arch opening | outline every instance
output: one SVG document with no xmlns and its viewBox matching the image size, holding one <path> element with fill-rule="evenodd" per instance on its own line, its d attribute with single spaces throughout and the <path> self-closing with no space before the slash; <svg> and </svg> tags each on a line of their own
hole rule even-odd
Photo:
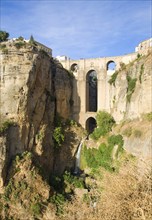
<svg viewBox="0 0 152 220">
<path fill-rule="evenodd" d="M 97 74 L 95 70 L 91 70 L 87 73 L 86 80 L 86 111 L 92 112 L 96 112 L 97 110 Z"/>
<path fill-rule="evenodd" d="M 89 135 L 90 134 L 91 134 L 97 126 L 96 120 L 92 117 L 91 117 L 87 119 L 86 124 L 86 129 Z"/>
<path fill-rule="evenodd" d="M 73 72 L 77 72 L 78 70 L 78 64 L 74 63 L 73 65 L 72 63 L 70 70 Z"/>
<path fill-rule="evenodd" d="M 116 69 L 116 63 L 115 62 L 111 60 L 111 62 L 110 60 L 107 64 L 107 71 L 110 71 L 108 70 L 113 71 Z"/>
</svg>

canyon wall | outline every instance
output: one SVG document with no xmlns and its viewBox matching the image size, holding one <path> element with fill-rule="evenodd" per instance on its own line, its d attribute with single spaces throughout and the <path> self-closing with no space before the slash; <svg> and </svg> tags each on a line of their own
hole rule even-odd
<svg viewBox="0 0 152 220">
<path fill-rule="evenodd" d="M 136 59 L 132 62 L 127 65 L 125 65 L 118 71 L 117 72 L 116 80 L 111 84 L 111 87 L 109 84 L 110 102 L 110 111 L 111 113 L 114 117 L 116 121 L 119 121 L 129 119 L 141 118 L 142 114 L 148 113 L 152 111 L 152 92 L 151 94 L 152 88 L 152 65 L 151 67 L 152 54 L 148 52 L 148 54 L 142 56 Z"/>
<path fill-rule="evenodd" d="M 109 86 L 110 102 L 110 112 L 114 117 L 116 121 L 122 123 L 122 126 L 120 130 L 123 136 L 124 140 L 124 148 L 129 152 L 141 159 L 145 160 L 147 163 L 151 163 L 152 155 L 152 136 L 151 132 L 152 124 L 151 126 L 152 104 L 152 53 L 150 52 L 146 54 L 138 57 L 134 61 L 127 65 L 122 66 L 122 67 L 117 73 L 115 81 Z M 149 120 L 146 119 L 149 113 Z M 127 124 L 123 126 L 123 123 Z"/>
<path fill-rule="evenodd" d="M 23 48 L 17 49 L 15 46 L 14 42 L 7 42 L 5 54 L 1 49 L 1 75 L 0 92 L 1 96 L 0 103 L 0 120 L 1 124 L 0 147 L 0 168 L 2 179 L 1 185 L 3 185 L 3 181 L 6 177 L 8 166 L 15 155 L 27 150 L 32 152 L 35 156 L 37 162 L 41 165 L 48 175 L 53 169 L 56 151 L 55 150 L 53 138 L 53 133 L 55 126 L 55 120 L 60 116 L 65 120 L 71 116 L 71 110 L 70 101 L 72 92 L 71 81 L 71 77 L 67 71 L 56 63 L 53 58 L 43 51 L 39 51 L 36 47 L 26 43 Z M 63 170 L 65 165 L 63 163 Z"/>
</svg>

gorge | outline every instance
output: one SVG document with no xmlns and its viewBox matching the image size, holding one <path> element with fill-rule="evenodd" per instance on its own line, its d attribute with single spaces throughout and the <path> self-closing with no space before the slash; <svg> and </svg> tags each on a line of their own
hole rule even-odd
<svg viewBox="0 0 152 220">
<path fill-rule="evenodd" d="M 119 162 L 123 164 L 118 180 L 125 178 L 128 174 L 128 181 L 132 178 L 134 183 L 141 168 L 143 176 L 152 160 L 151 149 L 151 126 L 152 114 L 151 95 L 152 87 L 151 46 L 130 55 L 119 58 L 98 59 L 73 61 L 69 60 L 60 61 L 53 57 L 34 43 L 27 42 L 23 40 L 16 39 L 2 42 L 0 51 L 1 61 L 1 77 L 0 90 L 1 94 L 0 105 L 0 189 L 1 196 L 0 209 L 0 215 L 2 219 L 40 219 L 61 219 L 55 213 L 54 203 L 58 214 L 62 214 L 62 204 L 64 200 L 72 201 L 71 195 L 75 195 L 74 203 L 81 207 L 82 200 L 81 195 L 87 212 L 91 212 L 88 219 L 100 219 L 101 210 L 107 210 L 102 203 L 99 209 L 99 216 L 94 213 L 88 204 L 96 201 L 100 202 L 98 193 L 95 189 L 97 184 L 102 188 L 101 174 L 104 173 L 108 181 L 111 177 L 105 170 L 112 172 L 118 172 Z M 89 70 L 97 72 L 98 87 L 97 108 L 87 109 L 90 105 L 87 99 L 89 93 L 87 73 L 91 74 Z M 88 132 L 99 131 L 100 125 L 97 115 L 104 111 L 113 117 L 113 125 L 109 119 L 110 128 L 105 134 L 95 140 L 89 134 L 89 140 L 84 140 Z M 113 60 L 119 63 L 114 71 L 107 74 L 107 64 Z M 77 174 L 80 168 L 86 175 L 85 185 L 83 179 L 70 175 L 73 171 Z M 63 219 L 84 219 L 84 215 L 76 217 L 76 212 L 70 217 L 72 211 L 67 212 Z M 134 167 L 134 155 L 143 163 L 132 168 L 133 176 L 129 176 L 129 167 Z M 148 207 L 143 215 L 149 220 L 151 214 Z M 114 219 L 125 219 L 125 211 L 119 210 L 124 216 L 117 215 Z M 102 220 L 112 219 L 104 211 Z M 78 65 L 78 69 L 72 68 L 74 64 Z M 131 195 L 130 187 L 126 194 Z M 149 186 L 145 179 L 143 185 Z M 121 184 L 131 184 L 125 181 Z M 68 202 L 66 208 L 70 210 Z M 80 159 L 80 150 L 83 154 Z M 90 195 L 87 189 L 91 188 Z M 114 177 L 113 183 L 117 182 Z M 96 75 L 92 74 L 91 79 Z M 105 155 L 106 160 L 102 160 Z M 101 169 L 100 173 L 97 168 Z M 137 211 L 129 212 L 136 213 Z"/>
</svg>

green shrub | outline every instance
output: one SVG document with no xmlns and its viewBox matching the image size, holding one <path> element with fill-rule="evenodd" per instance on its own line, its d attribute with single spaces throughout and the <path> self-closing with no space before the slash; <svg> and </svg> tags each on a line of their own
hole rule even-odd
<svg viewBox="0 0 152 220">
<path fill-rule="evenodd" d="M 99 128 L 95 128 L 93 132 L 90 136 L 92 139 L 97 140 L 102 136 L 102 130 Z"/>
<path fill-rule="evenodd" d="M 31 34 L 30 38 L 29 43 L 30 44 L 34 46 L 36 45 L 35 41 L 33 36 Z"/>
<path fill-rule="evenodd" d="M 144 118 L 149 121 L 152 121 L 152 112 L 144 114 Z"/>
<path fill-rule="evenodd" d="M 11 194 L 13 190 L 13 180 L 11 179 L 8 184 L 5 188 L 4 194 L 3 197 L 5 201 L 9 201 L 11 196 Z"/>
<path fill-rule="evenodd" d="M 71 173 L 66 171 L 65 172 L 63 176 L 65 186 L 66 185 L 70 185 L 71 188 L 74 188 L 72 187 L 77 188 L 84 188 L 84 184 L 83 179 L 76 176 L 71 175 Z"/>
<path fill-rule="evenodd" d="M 118 71 L 114 71 L 116 72 L 111 76 L 111 78 L 108 82 L 109 84 L 115 86 L 115 82 L 118 74 Z"/>
<path fill-rule="evenodd" d="M 120 135 L 113 135 L 109 137 L 108 138 L 108 143 L 111 147 L 111 144 L 113 146 L 117 145 L 122 148 L 124 143 L 124 141 L 122 135 L 118 134 Z"/>
<path fill-rule="evenodd" d="M 28 185 L 25 181 L 22 181 L 20 187 L 21 191 L 23 191 L 27 189 Z"/>
<path fill-rule="evenodd" d="M 81 156 L 81 168 L 89 167 L 95 170 L 99 168 L 100 166 L 105 168 L 105 169 L 109 171 L 113 171 L 113 165 L 112 152 L 115 145 L 118 145 L 117 155 L 119 152 L 123 152 L 123 147 L 124 141 L 122 136 L 120 135 L 113 135 L 108 138 L 108 145 L 107 145 L 104 143 L 100 144 L 100 145 L 98 149 L 94 148 L 89 148 L 88 150 L 86 146 L 85 145 L 82 149 Z"/>
<path fill-rule="evenodd" d="M 141 66 L 139 78 L 140 84 L 142 81 L 141 80 L 144 70 L 144 64 L 141 65 Z"/>
<path fill-rule="evenodd" d="M 7 131 L 9 127 L 17 125 L 15 123 L 15 122 L 9 120 L 5 121 L 1 126 L 0 129 L 0 134 L 1 134 Z"/>
<path fill-rule="evenodd" d="M 61 194 L 58 193 L 54 194 L 51 198 L 50 196 L 50 200 L 49 198 L 50 202 L 56 205 L 56 214 L 59 215 L 63 214 L 63 208 L 65 201 L 65 197 Z"/>
<path fill-rule="evenodd" d="M 36 138 L 38 141 L 42 141 L 45 135 L 44 132 L 44 130 L 38 130 L 40 131 L 36 134 Z"/>
<path fill-rule="evenodd" d="M 6 49 L 6 44 L 2 44 L 1 43 L 0 48 L 2 51 L 5 47 Z"/>
<path fill-rule="evenodd" d="M 2 53 L 7 54 L 8 54 L 8 49 L 7 49 L 5 44 L 4 44 L 0 45 L 0 47 L 1 51 L 2 49 Z"/>
<path fill-rule="evenodd" d="M 41 213 L 41 205 L 38 203 L 34 203 L 30 205 L 32 206 L 30 208 L 34 216 L 39 216 Z"/>
<path fill-rule="evenodd" d="M 22 41 L 25 39 L 21 36 L 20 37 L 19 36 L 17 40 Z"/>
<path fill-rule="evenodd" d="M 40 49 L 40 53 L 43 55 L 48 57 L 49 56 L 47 52 L 43 49 Z"/>
<path fill-rule="evenodd" d="M 20 156 L 23 158 L 30 159 L 32 158 L 32 153 L 28 151 L 27 151 L 23 152 L 24 153 Z"/>
<path fill-rule="evenodd" d="M 65 137 L 64 136 L 64 127 L 66 123 L 65 122 L 63 118 L 64 117 L 62 117 L 57 113 L 55 117 L 55 121 L 54 122 L 55 126 L 53 134 L 53 138 L 55 142 L 55 147 L 57 147 L 57 148 L 61 146 L 64 141 Z"/>
<path fill-rule="evenodd" d="M 63 178 L 53 175 L 51 175 L 51 180 L 50 178 L 51 183 L 51 187 L 52 185 L 54 189 L 58 192 L 62 193 L 64 188 L 63 185 L 64 185 L 63 182 Z"/>
<path fill-rule="evenodd" d="M 128 87 L 127 90 L 127 101 L 130 102 L 131 98 L 132 95 L 135 89 L 137 79 L 135 78 L 132 79 L 128 74 L 127 76 Z"/>
<path fill-rule="evenodd" d="M 115 123 L 115 121 L 113 117 L 107 112 L 103 111 L 99 111 L 97 114 L 96 118 L 97 124 L 97 128 L 95 128 L 93 133 L 91 135 L 92 138 L 97 140 L 98 139 L 102 136 L 104 136 L 113 129 L 112 128 L 112 127 Z"/>
<path fill-rule="evenodd" d="M 120 63 L 120 69 L 122 70 L 126 68 L 126 67 L 125 63 L 121 62 Z"/>
<path fill-rule="evenodd" d="M 66 125 L 70 126 L 74 126 L 77 125 L 77 122 L 72 119 L 67 119 L 66 121 Z"/>
<path fill-rule="evenodd" d="M 86 147 L 83 148 L 83 152 L 81 156 L 81 160 L 85 161 L 85 164 L 84 162 L 80 164 L 84 166 L 84 163 L 85 165 L 86 166 L 81 168 L 89 167 L 93 169 L 97 169 L 101 166 L 110 171 L 112 170 L 111 167 L 112 160 L 111 157 L 111 149 L 107 146 L 105 144 L 101 144 L 99 148 L 100 149 L 91 148 L 87 149 Z"/>
<path fill-rule="evenodd" d="M 95 180 L 97 178 L 101 180 L 103 179 L 103 173 L 99 170 L 101 169 L 96 168 L 92 168 L 90 172 L 90 176 L 94 178 Z"/>
<path fill-rule="evenodd" d="M 64 136 L 62 127 L 57 127 L 54 129 L 53 136 L 53 137 L 55 141 L 55 145 L 57 148 L 61 146 L 64 140 Z"/>
<path fill-rule="evenodd" d="M 8 54 L 8 50 L 9 49 L 5 48 L 3 50 L 2 48 L 2 52 L 5 54 Z"/>
<path fill-rule="evenodd" d="M 20 41 L 16 43 L 15 44 L 14 46 L 18 49 L 19 49 L 25 46 L 27 44 L 25 42 L 21 41 Z"/>
<path fill-rule="evenodd" d="M 9 35 L 9 33 L 5 31 L 0 31 L 0 42 L 6 41 L 8 39 Z"/>
<path fill-rule="evenodd" d="M 137 55 L 137 59 L 140 59 L 142 56 L 143 55 L 138 53 Z"/>
<path fill-rule="evenodd" d="M 117 145 L 118 145 L 118 148 L 116 154 L 117 156 L 119 152 L 123 152 L 123 148 L 124 142 L 122 135 L 118 134 L 120 135 L 113 135 L 109 137 L 108 138 L 108 143 L 111 150 L 112 147 L 112 150 L 114 146 Z"/>
</svg>

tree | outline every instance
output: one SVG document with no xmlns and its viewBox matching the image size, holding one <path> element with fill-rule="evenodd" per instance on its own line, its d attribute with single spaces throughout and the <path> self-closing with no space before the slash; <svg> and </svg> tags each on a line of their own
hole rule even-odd
<svg viewBox="0 0 152 220">
<path fill-rule="evenodd" d="M 9 33 L 5 31 L 0 31 L 0 42 L 6 41 L 8 39 L 9 35 Z"/>
<path fill-rule="evenodd" d="M 18 40 L 23 41 L 24 39 L 21 35 L 18 39 Z"/>
<path fill-rule="evenodd" d="M 33 35 L 31 35 L 29 43 L 30 42 L 32 45 L 35 41 Z"/>
</svg>

